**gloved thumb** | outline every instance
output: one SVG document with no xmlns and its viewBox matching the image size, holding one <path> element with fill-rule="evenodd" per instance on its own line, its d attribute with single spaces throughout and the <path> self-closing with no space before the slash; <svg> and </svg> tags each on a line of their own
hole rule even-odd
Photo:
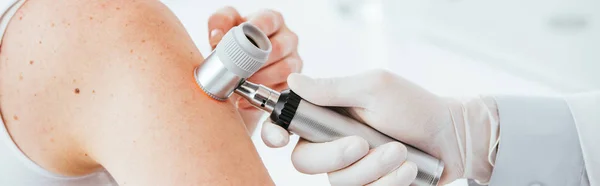
<svg viewBox="0 0 600 186">
<path fill-rule="evenodd" d="M 349 107 L 361 107 L 370 100 L 368 97 L 369 96 L 367 86 L 363 86 L 366 84 L 365 79 L 367 79 L 364 74 L 354 76 L 344 77 L 313 79 L 307 76 L 298 73 L 294 73 L 288 76 L 288 84 L 291 90 L 304 99 L 314 104 L 322 106 Z"/>
<path fill-rule="evenodd" d="M 289 132 L 277 125 L 272 123 L 267 119 L 264 123 L 262 127 L 261 133 L 261 137 L 263 141 L 268 147 L 275 148 L 283 147 L 289 143 Z"/>
</svg>

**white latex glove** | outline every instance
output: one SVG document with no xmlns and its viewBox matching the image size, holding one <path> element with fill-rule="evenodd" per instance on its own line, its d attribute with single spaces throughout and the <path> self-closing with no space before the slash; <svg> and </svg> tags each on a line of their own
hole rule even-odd
<svg viewBox="0 0 600 186">
<path fill-rule="evenodd" d="M 487 157 L 493 155 L 497 136 L 497 113 L 495 104 L 491 98 L 475 98 L 462 100 L 439 97 L 392 73 L 382 70 L 375 70 L 355 76 L 323 79 L 314 79 L 298 74 L 293 74 L 288 77 L 288 84 L 292 90 L 306 100 L 317 105 L 326 106 L 347 107 L 349 112 L 358 120 L 390 136 L 420 149 L 445 162 L 445 169 L 440 183 L 448 183 L 459 178 L 470 178 L 487 183 L 491 174 L 492 166 Z M 417 172 L 413 163 L 405 163 L 400 166 L 406 157 L 406 148 L 398 143 L 389 143 L 368 151 L 368 145 L 361 137 L 352 136 L 325 143 L 311 143 L 301 139 L 292 153 L 292 162 L 298 171 L 309 174 L 328 173 L 330 181 L 333 185 L 363 185 L 369 183 L 385 185 L 407 185 L 412 182 Z M 289 133 L 282 128 L 268 121 L 263 125 L 262 138 L 269 147 L 283 147 L 289 142 Z M 391 173 L 397 166 L 401 167 Z"/>
</svg>

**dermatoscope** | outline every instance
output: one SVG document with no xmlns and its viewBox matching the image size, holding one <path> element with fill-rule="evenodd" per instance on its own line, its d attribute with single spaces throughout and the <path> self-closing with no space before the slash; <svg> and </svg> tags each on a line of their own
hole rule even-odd
<svg viewBox="0 0 600 186">
<path fill-rule="evenodd" d="M 212 53 L 205 59 L 203 63 L 194 70 L 194 75 L 198 84 L 207 95 L 216 100 L 223 101 L 227 100 L 234 92 L 247 100 L 254 106 L 270 114 L 270 120 L 287 130 L 309 141 L 316 142 L 326 142 L 353 135 L 363 137 L 369 144 L 370 148 L 374 148 L 380 145 L 396 140 L 370 127 L 332 109 L 315 105 L 305 100 L 291 90 L 286 90 L 280 93 L 265 86 L 246 81 L 251 75 L 258 71 L 266 61 L 271 51 L 271 44 L 267 36 L 256 27 L 249 23 L 243 23 L 228 31 Z M 417 177 L 411 186 L 433 186 L 437 185 L 444 168 L 443 162 L 407 144 L 408 152 L 407 160 L 417 163 L 418 170 Z"/>
</svg>

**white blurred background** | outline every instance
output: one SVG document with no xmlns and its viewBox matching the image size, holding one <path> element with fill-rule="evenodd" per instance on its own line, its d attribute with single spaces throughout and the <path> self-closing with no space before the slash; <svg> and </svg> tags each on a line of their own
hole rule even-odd
<svg viewBox="0 0 600 186">
<path fill-rule="evenodd" d="M 600 1 L 591 0 L 393 0 L 239 0 L 203 1 L 199 0 L 163 0 L 179 17 L 204 55 L 209 54 L 207 23 L 208 16 L 220 7 L 227 5 L 236 7 L 244 16 L 267 7 L 282 12 L 289 27 L 299 35 L 300 41 L 299 52 L 305 63 L 303 73 L 316 77 L 344 76 L 358 73 L 367 69 L 386 68 L 440 95 L 512 94 L 551 95 L 580 92 L 600 88 L 600 31 Z M 296 172 L 290 161 L 290 155 L 297 138 L 292 139 L 292 145 L 279 149 L 270 149 L 263 144 L 259 136 L 255 134 L 253 139 L 276 185 L 328 185 L 326 175 L 306 175 Z M 449 185 L 455 186 L 465 185 L 466 181 L 460 180 Z"/>
</svg>

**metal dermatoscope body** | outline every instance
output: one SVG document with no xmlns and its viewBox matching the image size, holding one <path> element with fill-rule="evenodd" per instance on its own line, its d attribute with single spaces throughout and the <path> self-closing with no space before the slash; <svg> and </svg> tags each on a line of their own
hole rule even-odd
<svg viewBox="0 0 600 186">
<path fill-rule="evenodd" d="M 267 87 L 246 81 L 246 79 L 259 70 L 266 61 L 271 51 L 271 45 L 268 37 L 257 28 L 249 23 L 243 23 L 227 32 L 216 48 L 194 72 L 195 77 L 198 84 L 206 94 L 217 100 L 223 101 L 229 98 L 233 92 L 243 97 L 256 107 L 270 114 L 270 119 L 275 123 L 309 141 L 316 142 L 326 142 L 352 135 L 360 136 L 368 142 L 371 148 L 396 140 L 362 123 L 328 108 L 315 105 L 303 99 L 292 91 L 287 90 L 280 93 Z M 407 145 L 408 151 L 408 160 L 417 164 L 418 168 L 417 179 L 410 185 L 417 186 L 433 186 L 437 185 L 444 168 L 443 162 L 413 147 Z"/>
</svg>

